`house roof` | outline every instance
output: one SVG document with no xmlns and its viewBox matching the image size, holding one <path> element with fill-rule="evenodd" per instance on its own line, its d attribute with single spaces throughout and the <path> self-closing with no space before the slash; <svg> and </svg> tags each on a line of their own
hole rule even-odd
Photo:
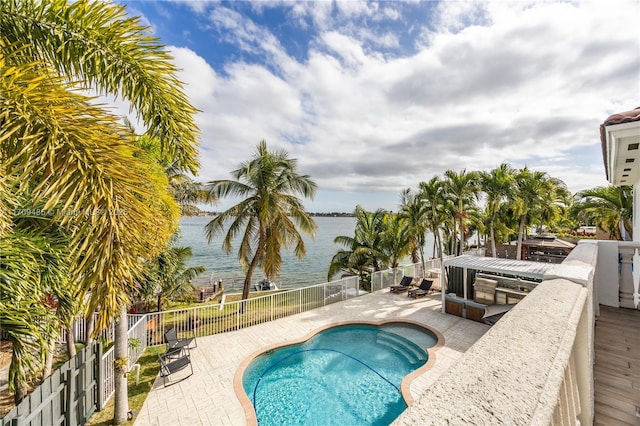
<svg viewBox="0 0 640 426">
<path fill-rule="evenodd" d="M 612 171 L 609 170 L 607 151 L 607 142 L 606 127 L 621 124 L 640 121 L 640 107 L 635 108 L 635 109 L 611 115 L 600 125 L 600 134 L 604 165 L 605 165 L 605 173 L 608 180 Z"/>
<path fill-rule="evenodd" d="M 522 245 L 533 246 L 551 248 L 556 248 L 571 249 L 575 247 L 575 244 L 559 239 L 554 236 L 541 236 L 531 239 L 523 240 Z"/>
</svg>

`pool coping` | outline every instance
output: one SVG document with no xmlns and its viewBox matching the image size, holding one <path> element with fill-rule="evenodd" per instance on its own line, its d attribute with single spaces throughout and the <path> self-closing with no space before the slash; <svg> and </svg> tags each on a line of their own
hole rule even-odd
<svg viewBox="0 0 640 426">
<path fill-rule="evenodd" d="M 303 343 L 310 339 L 321 332 L 331 328 L 347 325 L 358 325 L 356 324 L 379 326 L 390 323 L 407 324 L 427 330 L 435 335 L 437 339 L 436 343 L 426 350 L 428 357 L 428 361 L 422 366 L 403 377 L 401 384 L 401 394 L 408 408 L 413 404 L 414 400 L 411 395 L 410 388 L 411 382 L 416 378 L 432 368 L 436 362 L 436 351 L 445 345 L 445 339 L 443 334 L 438 330 L 430 326 L 420 322 L 404 319 L 391 318 L 378 321 L 354 320 L 348 320 L 331 323 L 315 329 L 299 339 L 268 345 L 255 351 L 245 358 L 241 363 L 234 374 L 233 385 L 234 391 L 244 410 L 246 423 L 249 426 L 257 426 L 258 422 L 254 407 L 246 393 L 242 384 L 242 379 L 245 371 L 254 359 L 266 352 Z"/>
</svg>

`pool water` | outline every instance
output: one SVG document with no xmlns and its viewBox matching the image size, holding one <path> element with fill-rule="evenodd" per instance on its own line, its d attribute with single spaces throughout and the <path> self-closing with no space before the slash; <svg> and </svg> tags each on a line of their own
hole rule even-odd
<svg viewBox="0 0 640 426">
<path fill-rule="evenodd" d="M 304 343 L 280 348 L 261 355 L 250 364 L 243 376 L 243 388 L 254 406 L 259 425 L 388 425 L 407 407 L 400 390 L 403 378 L 426 363 L 428 358 L 426 350 L 436 344 L 437 337 L 428 330 L 401 323 L 389 323 L 379 326 L 358 324 L 334 327 L 320 332 Z"/>
</svg>

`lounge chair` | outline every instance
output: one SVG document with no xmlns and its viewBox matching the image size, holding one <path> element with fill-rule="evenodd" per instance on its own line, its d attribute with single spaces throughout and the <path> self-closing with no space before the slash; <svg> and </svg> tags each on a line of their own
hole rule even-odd
<svg viewBox="0 0 640 426">
<path fill-rule="evenodd" d="M 390 292 L 396 293 L 400 293 L 408 290 L 410 287 L 413 280 L 413 277 L 409 276 L 404 276 L 401 281 L 399 285 L 395 285 L 390 287 Z"/>
<path fill-rule="evenodd" d="M 193 374 L 193 368 L 191 363 L 189 354 L 186 352 L 181 350 L 178 352 L 170 348 L 167 353 L 158 355 L 160 363 L 160 375 L 163 379 L 163 386 L 166 386 L 167 379 L 171 382 L 170 376 L 175 373 L 189 366 L 190 372 L 187 376 L 182 377 L 179 381 L 183 380 L 189 377 Z"/>
<path fill-rule="evenodd" d="M 421 297 L 425 296 L 430 293 L 430 290 L 433 283 L 433 280 L 425 279 L 423 279 L 419 287 L 408 292 L 408 296 L 415 298 Z"/>
<path fill-rule="evenodd" d="M 193 331 L 193 337 L 183 338 L 178 338 L 175 326 L 164 333 L 164 337 L 169 349 L 183 348 L 192 349 L 191 344 L 194 343 L 193 349 L 197 347 L 197 342 L 195 338 L 195 334 Z"/>
</svg>

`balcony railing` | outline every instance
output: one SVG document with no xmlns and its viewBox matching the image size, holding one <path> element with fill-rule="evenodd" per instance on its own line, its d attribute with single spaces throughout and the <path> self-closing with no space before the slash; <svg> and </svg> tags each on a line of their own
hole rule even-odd
<svg viewBox="0 0 640 426">
<path fill-rule="evenodd" d="M 594 285 L 598 261 L 598 244 L 579 244 L 553 275 L 545 275 L 544 280 L 496 324 L 461 357 L 459 363 L 442 374 L 435 385 L 419 397 L 396 421 L 397 425 L 430 424 L 513 424 L 550 425 L 592 424 L 594 416 L 593 382 L 594 338 L 594 310 L 598 301 L 594 296 Z"/>
</svg>

